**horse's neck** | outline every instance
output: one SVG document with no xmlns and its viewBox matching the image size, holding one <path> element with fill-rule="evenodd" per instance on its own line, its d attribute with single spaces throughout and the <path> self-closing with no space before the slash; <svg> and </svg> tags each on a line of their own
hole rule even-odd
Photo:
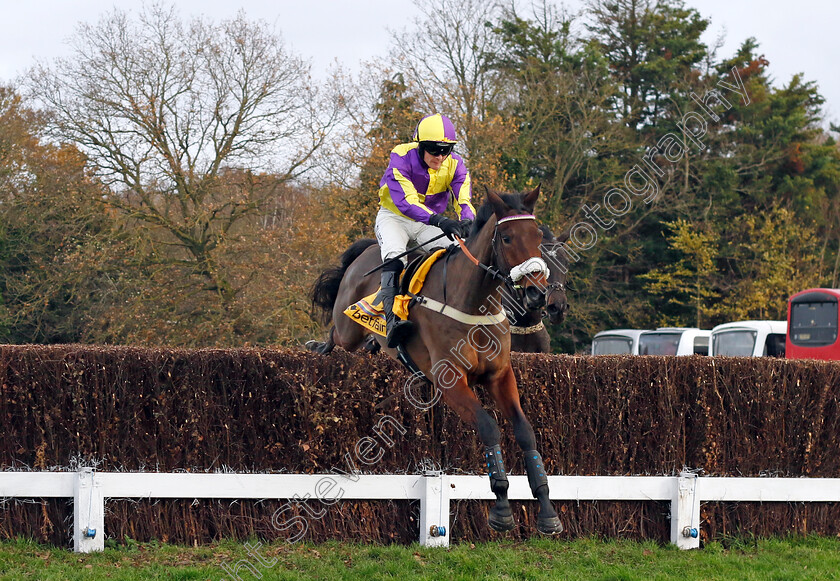
<svg viewBox="0 0 840 581">
<path fill-rule="evenodd" d="M 501 296 L 500 287 L 503 283 L 499 280 L 490 276 L 484 269 L 474 264 L 462 251 L 453 258 L 453 267 L 447 277 L 447 303 L 454 307 L 467 313 L 482 314 L 492 314 L 498 312 Z M 493 238 L 495 231 L 496 217 L 490 219 L 476 235 L 466 243 L 471 254 L 481 263 L 488 266 L 493 266 Z"/>
<path fill-rule="evenodd" d="M 536 325 L 542 320 L 542 312 L 538 310 L 534 311 L 526 311 L 522 313 L 524 309 L 521 304 L 511 304 L 510 301 L 504 301 L 507 308 L 510 323 L 512 326 L 523 327 L 528 327 Z"/>
</svg>

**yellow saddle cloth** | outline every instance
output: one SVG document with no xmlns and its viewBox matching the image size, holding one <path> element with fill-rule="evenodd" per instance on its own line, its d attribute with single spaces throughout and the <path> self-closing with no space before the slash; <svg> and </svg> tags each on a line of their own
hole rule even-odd
<svg viewBox="0 0 840 581">
<path fill-rule="evenodd" d="M 386 336 L 386 324 L 384 310 L 381 300 L 377 300 L 380 289 L 346 308 L 344 313 L 356 322 L 369 330 L 382 336 Z M 424 284 L 427 275 L 432 265 L 445 253 L 446 249 L 439 249 L 433 253 L 417 268 L 409 284 L 408 294 L 395 296 L 393 313 L 403 320 L 408 320 L 408 306 L 412 296 L 418 293 Z"/>
</svg>

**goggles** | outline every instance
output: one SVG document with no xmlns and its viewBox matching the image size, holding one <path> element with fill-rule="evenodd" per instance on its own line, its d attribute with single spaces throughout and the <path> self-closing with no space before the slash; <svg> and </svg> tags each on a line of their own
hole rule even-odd
<svg viewBox="0 0 840 581">
<path fill-rule="evenodd" d="M 423 150 L 433 156 L 447 156 L 452 153 L 454 147 L 454 143 L 440 142 L 421 142 Z"/>
</svg>

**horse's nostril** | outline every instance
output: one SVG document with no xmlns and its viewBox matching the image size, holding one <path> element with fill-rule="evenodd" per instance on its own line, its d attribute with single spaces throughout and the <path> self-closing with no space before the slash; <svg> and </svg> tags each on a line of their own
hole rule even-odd
<svg viewBox="0 0 840 581">
<path fill-rule="evenodd" d="M 524 305 L 530 310 L 534 310 L 542 308 L 545 304 L 545 296 L 537 287 L 527 287 L 524 291 L 524 296 L 525 300 Z"/>
</svg>

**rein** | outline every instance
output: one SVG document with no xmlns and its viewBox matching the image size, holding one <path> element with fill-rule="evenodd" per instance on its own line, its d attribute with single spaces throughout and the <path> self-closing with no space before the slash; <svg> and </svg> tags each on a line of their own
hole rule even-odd
<svg viewBox="0 0 840 581">
<path fill-rule="evenodd" d="M 492 245 L 494 253 L 497 257 L 501 257 L 509 273 L 505 274 L 498 268 L 484 264 L 473 255 L 459 236 L 453 237 L 467 258 L 475 265 L 481 268 L 494 279 L 502 281 L 511 293 L 515 295 L 519 292 L 518 280 L 532 272 L 548 273 L 548 267 L 541 257 L 532 257 L 524 262 L 513 267 L 508 267 L 506 258 L 503 251 L 498 245 L 499 234 L 498 225 L 508 221 L 521 220 L 535 220 L 535 216 L 528 214 L 508 216 L 498 220 L 493 236 Z M 452 254 L 447 254 L 443 261 L 443 303 L 438 302 L 420 295 L 415 296 L 417 303 L 461 322 L 473 325 L 484 325 L 497 324 L 506 318 L 504 310 L 495 315 L 485 315 L 479 316 L 466 314 L 446 305 L 446 297 L 447 263 Z M 528 328 L 528 333 L 533 332 Z"/>
<path fill-rule="evenodd" d="M 536 220 L 535 216 L 531 214 L 522 214 L 504 217 L 498 220 L 494 232 L 492 243 L 496 255 L 501 257 L 509 271 L 507 275 L 502 273 L 500 269 L 482 263 L 474 257 L 460 237 L 454 237 L 467 258 L 477 266 L 485 270 L 492 278 L 501 280 L 510 291 L 515 294 L 519 288 L 518 280 L 531 272 L 541 271 L 546 274 L 549 270 L 543 259 L 538 257 L 533 257 L 520 264 L 509 268 L 503 249 L 499 247 L 498 242 L 499 237 L 498 226 L 506 222 L 518 220 Z"/>
</svg>

